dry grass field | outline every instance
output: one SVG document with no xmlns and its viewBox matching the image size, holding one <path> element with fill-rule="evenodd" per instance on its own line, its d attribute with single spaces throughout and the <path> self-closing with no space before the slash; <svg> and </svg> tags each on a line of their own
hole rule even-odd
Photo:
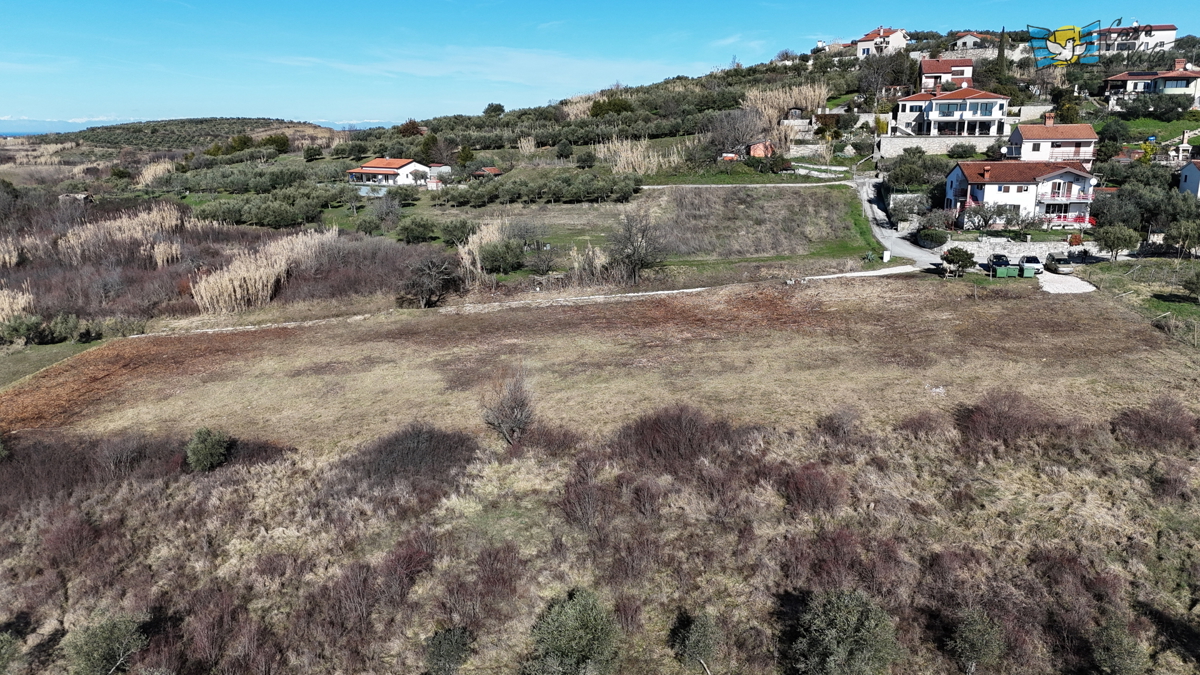
<svg viewBox="0 0 1200 675">
<path fill-rule="evenodd" d="M 1169 341 L 1128 308 L 1099 294 L 1054 297 L 1027 286 L 982 288 L 915 274 L 908 277 L 729 287 L 693 294 L 594 305 L 512 309 L 482 313 L 394 312 L 303 327 L 132 338 L 108 342 L 0 391 L 0 424 L 17 462 L 43 438 L 108 438 L 134 433 L 173 444 L 203 425 L 278 449 L 206 474 L 99 477 L 81 487 L 11 505 L 0 529 L 0 628 L 21 634 L 30 672 L 58 672 L 53 644 L 102 611 L 148 611 L 161 618 L 139 664 L 172 672 L 280 672 L 421 672 L 423 639 L 448 625 L 469 625 L 477 639 L 463 673 L 513 672 L 530 650 L 529 629 L 547 602 L 578 586 L 596 589 L 624 627 L 619 673 L 684 673 L 665 642 L 678 610 L 708 611 L 722 631 L 714 673 L 776 673 L 775 635 L 786 632 L 788 604 L 810 591 L 861 587 L 894 617 L 903 651 L 893 673 L 959 673 L 944 644 L 958 610 L 983 605 L 1007 630 L 1004 661 L 986 672 L 1088 672 L 1094 628 L 1114 616 L 1153 658 L 1154 673 L 1194 672 L 1200 635 L 1193 620 L 1200 527 L 1187 477 L 1194 450 L 1172 446 L 1139 447 L 1108 421 L 1168 394 L 1193 409 L 1200 387 L 1195 353 Z M 464 435 L 455 444 L 480 447 L 443 488 L 384 488 L 347 478 L 366 444 L 414 423 Z M 649 467 L 621 448 L 647 414 L 677 403 L 703 411 L 676 413 L 721 442 L 693 468 Z M 483 425 L 479 403 L 498 372 L 523 363 L 536 406 L 539 430 L 524 444 L 508 449 Z M 978 429 L 988 394 L 1007 391 L 1008 419 L 1022 419 L 1022 437 Z M 827 477 L 833 496 L 815 507 L 778 484 L 780 475 Z M 385 590 L 350 622 L 339 597 L 356 582 Z M 388 570 L 415 550 L 429 557 L 398 592 Z M 54 553 L 55 533 L 81 521 L 89 535 L 70 555 Z M 596 511 L 579 511 L 581 493 L 596 499 Z"/>
</svg>

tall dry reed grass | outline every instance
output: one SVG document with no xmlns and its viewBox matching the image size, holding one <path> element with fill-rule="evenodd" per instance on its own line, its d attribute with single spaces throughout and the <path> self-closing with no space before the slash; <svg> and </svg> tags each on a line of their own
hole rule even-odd
<svg viewBox="0 0 1200 675">
<path fill-rule="evenodd" d="M 523 137 L 518 140 L 518 150 L 522 155 L 527 156 L 534 154 L 537 148 L 536 140 L 531 136 L 529 137 Z"/>
<path fill-rule="evenodd" d="M 193 277 L 192 290 L 195 301 L 203 313 L 233 313 L 267 305 L 288 277 L 289 272 L 315 258 L 323 247 L 336 240 L 338 236 L 337 228 L 323 231 L 308 231 L 272 241 L 255 252 L 242 252 L 226 267 L 206 276 Z"/>
<path fill-rule="evenodd" d="M 20 259 L 21 250 L 19 242 L 12 238 L 0 239 L 0 268 L 7 267 L 15 267 L 18 263 Z"/>
<path fill-rule="evenodd" d="M 464 245 L 459 247 L 458 252 L 460 260 L 460 266 L 468 286 L 476 286 L 488 277 L 482 266 L 482 248 L 486 245 L 503 241 L 506 237 L 509 229 L 508 219 L 485 220 L 475 233 L 470 236 Z"/>
<path fill-rule="evenodd" d="M 0 322 L 4 322 L 15 316 L 25 313 L 32 308 L 34 297 L 29 288 L 28 281 L 21 289 L 10 289 L 0 286 Z"/>
<path fill-rule="evenodd" d="M 565 113 L 569 121 L 573 121 L 589 117 L 592 103 L 603 97 L 599 92 L 580 95 L 568 99 L 560 106 Z"/>
<path fill-rule="evenodd" d="M 170 160 L 164 160 L 147 165 L 140 173 L 136 182 L 136 186 L 140 188 L 145 188 L 150 186 L 159 179 L 175 171 L 175 163 Z"/>
<path fill-rule="evenodd" d="M 666 151 L 655 150 L 646 139 L 641 141 L 620 139 L 614 136 L 613 140 L 597 144 L 596 149 L 597 156 L 613 165 L 613 173 L 622 173 L 653 174 L 679 166 L 684 162 L 684 146 L 676 146 Z"/>
<path fill-rule="evenodd" d="M 172 206 L 160 203 L 145 211 L 124 213 L 113 219 L 86 224 L 73 228 L 57 241 L 56 248 L 59 257 L 70 264 L 79 265 L 89 260 L 103 260 L 120 250 L 126 249 L 130 243 L 140 244 L 142 251 L 157 262 L 170 248 L 156 249 L 157 244 L 169 242 L 172 234 L 182 231 L 202 231 L 223 227 L 222 225 L 185 216 Z M 178 242 L 174 250 L 178 251 Z"/>
<path fill-rule="evenodd" d="M 799 108 L 810 112 L 824 106 L 830 92 L 829 87 L 824 83 L 819 82 L 802 85 L 768 89 L 752 89 L 746 92 L 743 108 L 757 113 L 763 118 L 766 125 L 774 126 L 792 108 Z"/>
</svg>

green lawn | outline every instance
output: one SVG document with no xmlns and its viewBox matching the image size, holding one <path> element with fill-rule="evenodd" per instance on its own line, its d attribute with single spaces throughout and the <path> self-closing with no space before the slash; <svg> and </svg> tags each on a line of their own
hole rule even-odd
<svg viewBox="0 0 1200 675">
<path fill-rule="evenodd" d="M 1157 136 L 1157 142 L 1163 142 L 1181 135 L 1186 130 L 1200 129 L 1200 122 L 1193 122 L 1182 120 L 1167 123 L 1149 118 L 1139 118 L 1128 123 L 1131 130 L 1135 133 L 1145 133 Z"/>
<path fill-rule="evenodd" d="M 0 356 L 0 388 L 6 387 L 12 383 L 69 357 L 101 344 L 103 341 L 84 344 L 74 343 L 65 343 L 50 345 L 36 345 L 27 347 L 14 353 Z"/>
<path fill-rule="evenodd" d="M 849 93 L 841 96 L 831 98 L 827 100 L 827 107 L 831 108 L 831 109 L 844 104 L 852 100 L 858 93 Z"/>
</svg>

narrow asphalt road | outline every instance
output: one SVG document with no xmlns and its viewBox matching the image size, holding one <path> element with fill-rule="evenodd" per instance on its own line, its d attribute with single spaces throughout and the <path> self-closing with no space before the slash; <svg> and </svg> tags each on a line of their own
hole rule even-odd
<svg viewBox="0 0 1200 675">
<path fill-rule="evenodd" d="M 858 177 L 854 182 L 863 205 L 864 212 L 868 218 L 874 235 L 893 255 L 911 259 L 919 269 L 941 263 L 940 258 L 935 254 L 904 239 L 891 227 L 888 218 L 882 209 L 876 193 L 877 186 L 882 180 L 868 177 Z"/>
</svg>

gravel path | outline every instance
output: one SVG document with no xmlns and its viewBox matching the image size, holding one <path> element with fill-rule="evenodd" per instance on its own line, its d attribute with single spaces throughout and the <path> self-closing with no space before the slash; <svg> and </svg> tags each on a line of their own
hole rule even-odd
<svg viewBox="0 0 1200 675">
<path fill-rule="evenodd" d="M 1088 282 L 1071 275 L 1060 275 L 1046 272 L 1038 276 L 1039 284 L 1043 291 L 1056 294 L 1071 294 L 1094 292 L 1097 288 Z"/>
<path fill-rule="evenodd" d="M 939 256 L 904 239 L 890 226 L 888 218 L 880 207 L 875 193 L 877 184 L 882 181 L 872 178 L 861 178 L 855 181 L 864 210 L 870 221 L 873 234 L 893 255 L 908 258 L 921 267 L 933 266 L 941 263 Z"/>
</svg>

